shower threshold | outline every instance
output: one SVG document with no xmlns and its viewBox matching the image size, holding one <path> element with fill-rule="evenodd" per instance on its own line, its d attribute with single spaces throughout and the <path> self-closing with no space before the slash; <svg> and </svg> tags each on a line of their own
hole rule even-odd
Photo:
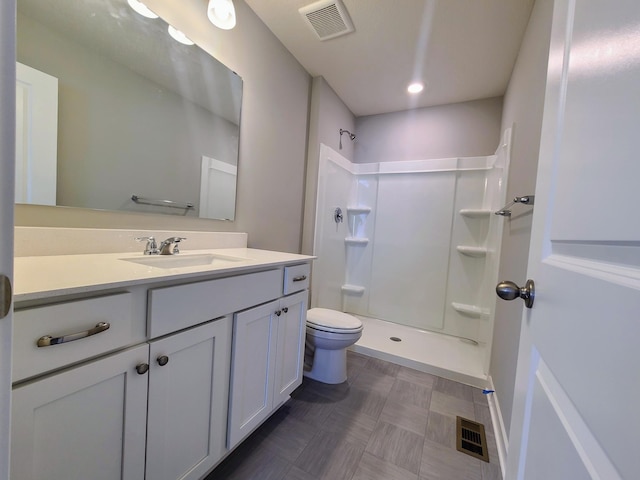
<svg viewBox="0 0 640 480">
<path fill-rule="evenodd" d="M 484 372 L 486 349 L 484 345 L 462 341 L 460 338 L 422 330 L 377 319 L 356 315 L 363 323 L 364 327 L 362 337 L 350 349 L 358 353 L 388 361 L 480 388 L 486 388 L 488 384 L 487 376 Z M 391 336 L 401 340 L 391 340 Z"/>
</svg>

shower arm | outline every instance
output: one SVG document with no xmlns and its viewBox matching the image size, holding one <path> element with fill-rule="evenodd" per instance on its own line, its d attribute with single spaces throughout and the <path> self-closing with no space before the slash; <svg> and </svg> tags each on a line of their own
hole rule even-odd
<svg viewBox="0 0 640 480">
<path fill-rule="evenodd" d="M 347 133 L 348 134 L 350 139 L 353 141 L 356 139 L 356 135 L 345 129 L 339 129 L 340 138 L 339 143 L 339 148 L 341 151 L 342 147 L 342 142 L 341 140 L 343 133 Z"/>
</svg>

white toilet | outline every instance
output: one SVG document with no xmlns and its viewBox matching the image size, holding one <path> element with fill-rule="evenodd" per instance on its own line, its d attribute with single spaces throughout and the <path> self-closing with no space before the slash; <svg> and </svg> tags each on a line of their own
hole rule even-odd
<svg viewBox="0 0 640 480">
<path fill-rule="evenodd" d="M 346 358 L 346 348 L 358 341 L 362 334 L 363 326 L 359 319 L 351 315 L 334 310 L 322 308 L 313 308 L 307 311 L 306 332 L 307 354 L 312 352 L 313 356 L 311 369 L 304 372 L 305 376 L 320 382 L 330 384 L 337 384 L 347 380 Z"/>
</svg>

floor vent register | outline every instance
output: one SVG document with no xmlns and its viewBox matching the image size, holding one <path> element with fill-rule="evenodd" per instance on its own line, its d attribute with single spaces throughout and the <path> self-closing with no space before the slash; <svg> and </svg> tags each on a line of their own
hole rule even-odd
<svg viewBox="0 0 640 480">
<path fill-rule="evenodd" d="M 489 463 L 489 458 L 484 425 L 474 421 L 457 416 L 456 437 L 456 447 L 458 451 L 467 454 Z"/>
</svg>

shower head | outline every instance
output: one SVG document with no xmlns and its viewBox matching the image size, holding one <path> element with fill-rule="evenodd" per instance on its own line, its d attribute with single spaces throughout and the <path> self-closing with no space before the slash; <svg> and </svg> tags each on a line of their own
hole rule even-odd
<svg viewBox="0 0 640 480">
<path fill-rule="evenodd" d="M 342 147 L 341 138 L 344 133 L 348 134 L 349 138 L 353 141 L 356 139 L 356 135 L 344 129 L 340 129 L 339 132 L 340 133 L 340 137 L 339 148 L 342 149 Z"/>
</svg>

